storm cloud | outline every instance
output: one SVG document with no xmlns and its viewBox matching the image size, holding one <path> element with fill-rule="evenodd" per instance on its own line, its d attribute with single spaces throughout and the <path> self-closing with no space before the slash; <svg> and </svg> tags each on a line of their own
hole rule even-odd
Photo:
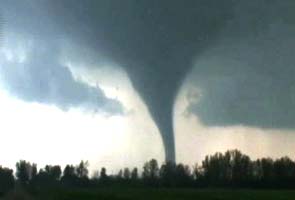
<svg viewBox="0 0 295 200">
<path fill-rule="evenodd" d="M 126 70 L 134 87 L 138 92 L 147 106 L 153 119 L 157 125 L 162 136 L 167 160 L 175 160 L 174 134 L 173 131 L 173 114 L 174 100 L 180 86 L 187 73 L 192 66 L 192 58 L 214 43 L 218 37 L 218 33 L 224 25 L 227 19 L 232 18 L 232 9 L 233 5 L 232 1 L 220 2 L 222 1 L 156 1 L 152 0 L 146 1 L 110 1 L 87 1 L 82 3 L 79 1 L 59 1 L 52 5 L 52 11 L 56 17 L 62 24 L 63 29 L 69 36 L 74 38 L 95 51 L 101 52 L 102 51 L 106 58 L 110 59 L 116 62 Z"/>
<path fill-rule="evenodd" d="M 54 105 L 64 110 L 66 110 L 79 107 L 88 110 L 98 112 L 105 112 L 109 114 L 123 114 L 123 106 L 116 100 L 107 98 L 102 90 L 98 87 L 93 87 L 78 80 L 75 80 L 69 68 L 59 62 L 58 49 L 51 40 L 51 44 L 40 41 L 38 42 L 34 41 L 31 44 L 31 49 L 27 50 L 29 53 L 23 57 L 17 57 L 16 52 L 15 54 L 11 53 L 11 58 L 5 58 L 5 55 L 2 55 L 0 73 L 0 79 L 4 87 L 13 95 L 23 100 L 30 102 L 36 102 L 45 104 Z"/>
<path fill-rule="evenodd" d="M 124 1 L 110 0 L 90 1 L 69 0 L 43 1 L 25 0 L 25 5 L 7 3 L 11 13 L 15 13 L 16 20 L 12 20 L 16 27 L 26 31 L 32 28 L 34 34 L 46 38 L 64 38 L 89 49 L 93 54 L 106 62 L 114 62 L 125 69 L 133 85 L 146 104 L 151 115 L 158 127 L 162 137 L 165 148 L 166 160 L 175 160 L 175 152 L 173 122 L 174 102 L 179 89 L 187 75 L 194 65 L 194 76 L 191 84 L 200 89 L 202 93 L 198 103 L 192 102 L 188 109 L 190 113 L 198 115 L 204 123 L 211 125 L 221 125 L 241 123 L 266 127 L 273 125 L 288 127 L 294 118 L 292 114 L 282 115 L 290 108 L 294 108 L 290 96 L 293 89 L 285 89 L 293 84 L 293 62 L 290 49 L 293 41 L 291 34 L 294 24 L 294 2 L 290 0 L 281 1 L 275 0 L 242 1 L 198 0 L 179 1 L 175 0 L 132 0 Z M 16 13 L 11 10 L 17 8 L 26 8 Z M 22 19 L 18 16 L 31 16 L 30 20 L 26 18 Z M 281 76 L 274 80 L 274 75 Z M 274 92 L 267 88 L 273 88 Z M 253 120 L 259 118 L 264 120 Z"/>
<path fill-rule="evenodd" d="M 294 13 L 295 5 L 293 1 L 285 1 L 259 2 L 259 1 L 254 4 L 244 3 L 236 8 L 236 17 L 230 23 L 224 31 L 222 38 L 215 47 L 207 50 L 202 57 L 196 60 L 195 67 L 192 74 L 188 77 L 191 87 L 199 88 L 199 94 L 197 100 L 192 102 L 187 109 L 188 112 L 197 115 L 204 124 L 212 126 L 221 126 L 244 125 L 264 128 L 287 129 L 295 128 L 295 59 L 294 55 L 295 43 L 295 17 Z"/>
</svg>

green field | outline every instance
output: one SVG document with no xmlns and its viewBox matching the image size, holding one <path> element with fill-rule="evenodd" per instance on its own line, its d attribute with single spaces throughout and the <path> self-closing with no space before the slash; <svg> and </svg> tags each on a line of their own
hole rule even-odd
<svg viewBox="0 0 295 200">
<path fill-rule="evenodd" d="M 76 190 L 43 192 L 43 193 L 36 196 L 32 196 L 24 199 L 50 199 L 73 200 L 138 200 L 188 200 L 193 199 L 216 200 L 282 200 L 295 200 L 295 190 L 241 190 L 219 189 L 90 189 L 85 190 Z M 6 199 L 16 199 L 11 197 Z"/>
</svg>

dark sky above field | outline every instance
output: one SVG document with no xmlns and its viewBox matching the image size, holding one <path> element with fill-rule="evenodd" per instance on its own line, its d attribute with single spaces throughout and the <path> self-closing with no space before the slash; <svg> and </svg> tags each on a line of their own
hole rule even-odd
<svg viewBox="0 0 295 200">
<path fill-rule="evenodd" d="M 237 1 L 132 1 L 121 2 L 115 1 L 86 1 L 82 3 L 78 1 L 26 1 L 3 1 L 4 23 L 9 32 L 17 32 L 23 35 L 28 35 L 34 40 L 34 45 L 43 49 L 31 52 L 33 61 L 28 61 L 31 70 L 22 76 L 32 76 L 32 85 L 26 90 L 22 91 L 24 98 L 44 101 L 33 86 L 42 79 L 47 85 L 52 83 L 62 87 L 72 86 L 81 92 L 87 93 L 87 89 L 70 82 L 65 68 L 61 67 L 55 67 L 58 63 L 47 63 L 58 61 L 61 45 L 59 40 L 69 38 L 90 48 L 95 51 L 99 59 L 120 62 L 124 65 L 136 88 L 143 97 L 147 104 L 151 104 L 152 113 L 167 104 L 173 104 L 177 89 L 195 60 L 195 84 L 204 91 L 203 100 L 196 105 L 190 105 L 191 112 L 200 115 L 204 122 L 213 125 L 220 125 L 243 124 L 266 127 L 292 128 L 295 124 L 294 77 L 295 72 L 293 51 L 295 44 L 293 35 L 295 31 L 295 3 L 291 1 L 264 1 L 260 0 L 255 2 Z M 88 98 L 89 94 L 75 95 L 60 93 L 69 96 L 67 101 L 85 101 L 77 98 Z M 46 67 L 52 74 L 44 72 L 36 74 L 37 68 L 33 66 L 45 61 Z M 14 72 L 6 72 L 11 79 L 6 80 L 12 91 L 17 90 L 16 83 L 12 77 Z M 62 99 L 55 103 L 65 106 Z M 58 77 L 55 70 L 60 70 L 61 75 Z M 73 88 L 63 88 L 70 93 Z M 58 81 L 48 80 L 53 76 Z M 204 62 L 198 63 L 199 58 Z"/>
<path fill-rule="evenodd" d="M 1 10 L 1 35 L 2 47 L 0 75 L 1 84 L 8 93 L 24 101 L 53 105 L 64 111 L 77 107 L 96 112 L 103 112 L 109 115 L 126 115 L 127 110 L 119 99 L 108 97 L 99 84 L 92 85 L 77 79 L 74 73 L 75 67 L 87 71 L 95 70 L 107 65 L 125 71 L 133 87 L 146 105 L 163 138 L 167 154 L 174 154 L 174 140 L 173 125 L 174 104 L 181 88 L 191 88 L 193 95 L 187 95 L 188 103 L 185 109 L 187 113 L 197 117 L 204 126 L 217 127 L 243 126 L 266 129 L 284 129 L 293 130 L 295 126 L 295 58 L 294 54 L 295 44 L 295 4 L 294 0 L 221 1 L 189 0 L 185 1 L 169 0 L 129 0 L 125 1 L 109 0 L 91 1 L 67 0 L 61 1 L 3 0 Z"/>
</svg>

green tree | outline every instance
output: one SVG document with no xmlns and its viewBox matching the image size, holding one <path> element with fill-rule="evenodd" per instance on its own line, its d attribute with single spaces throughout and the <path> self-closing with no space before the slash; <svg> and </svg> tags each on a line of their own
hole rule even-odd
<svg viewBox="0 0 295 200">
<path fill-rule="evenodd" d="M 159 167 L 157 161 L 155 159 L 151 159 L 150 161 L 145 163 L 143 169 L 143 175 L 142 173 L 143 181 L 144 181 L 146 185 L 153 186 L 154 186 L 158 185 L 159 171 Z"/>
<path fill-rule="evenodd" d="M 61 179 L 61 182 L 65 185 L 69 186 L 73 186 L 77 185 L 78 180 L 78 176 L 77 176 L 75 167 L 72 165 L 66 165 L 65 169 L 64 167 L 63 175 Z"/>
<path fill-rule="evenodd" d="M 76 168 L 76 172 L 78 177 L 81 178 L 88 178 L 88 168 L 89 164 L 88 161 L 84 162 L 85 161 L 81 161 L 80 163 Z"/>
<path fill-rule="evenodd" d="M 123 175 L 124 179 L 126 180 L 130 179 L 131 174 L 129 168 L 124 168 Z"/>
<path fill-rule="evenodd" d="M 157 161 L 158 160 L 152 159 L 150 161 L 145 163 L 143 169 L 143 177 L 146 178 L 154 179 L 158 178 L 159 174 L 159 167 Z"/>
<path fill-rule="evenodd" d="M 103 167 L 101 168 L 100 177 L 100 181 L 104 183 L 106 183 L 108 179 L 107 171 L 105 167 Z"/>
<path fill-rule="evenodd" d="M 226 151 L 226 155 L 228 154 L 230 157 L 230 176 L 231 174 L 230 181 L 234 184 L 244 184 L 252 180 L 253 168 L 250 158 L 246 155 L 242 154 L 240 151 L 236 150 Z"/>
<path fill-rule="evenodd" d="M 292 183 L 294 183 L 295 185 L 295 163 L 288 157 L 283 157 L 279 159 L 277 159 L 274 163 L 274 176 L 276 180 L 277 184 L 277 186 L 282 186 L 289 185 Z"/>
<path fill-rule="evenodd" d="M 13 174 L 13 170 L 6 168 L 2 168 L 2 166 L 0 166 L 0 196 L 5 193 L 12 189 L 14 186 L 15 182 Z"/>
<path fill-rule="evenodd" d="M 176 184 L 176 164 L 173 162 L 167 162 L 161 166 L 160 171 L 160 177 L 161 181 L 164 186 L 170 186 L 168 187 L 175 186 Z"/>
<path fill-rule="evenodd" d="M 138 170 L 135 166 L 135 169 L 134 167 L 131 173 L 131 179 L 133 180 L 137 180 L 138 178 Z"/>
<path fill-rule="evenodd" d="M 30 180 L 32 177 L 32 165 L 28 162 L 27 162 L 24 160 L 20 160 L 20 161 L 16 163 L 16 176 L 19 181 L 22 185 L 24 185 L 28 184 Z"/>
</svg>

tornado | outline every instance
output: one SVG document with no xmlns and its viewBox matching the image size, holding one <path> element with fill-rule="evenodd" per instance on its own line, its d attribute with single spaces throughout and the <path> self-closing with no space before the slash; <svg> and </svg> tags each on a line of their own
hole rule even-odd
<svg viewBox="0 0 295 200">
<path fill-rule="evenodd" d="M 293 74 L 291 62 L 293 57 L 289 55 L 288 46 L 284 42 L 292 44 L 292 40 L 294 20 L 294 1 L 266 0 L 247 1 L 243 0 L 110 0 L 1 0 L 2 11 L 9 13 L 11 25 L 16 33 L 27 33 L 49 44 L 53 41 L 58 43 L 60 38 L 73 43 L 77 47 L 85 48 L 91 55 L 86 55 L 91 61 L 102 59 L 102 63 L 114 63 L 124 68 L 128 75 L 134 88 L 138 93 L 146 105 L 151 116 L 158 128 L 162 138 L 165 151 L 166 161 L 175 161 L 175 148 L 173 116 L 175 99 L 184 79 L 192 67 L 192 61 L 209 58 L 206 52 L 220 46 L 229 47 L 229 52 L 217 52 L 220 57 L 237 55 L 233 58 L 246 63 L 250 70 L 243 69 L 247 76 L 255 75 L 259 81 L 263 80 L 270 81 L 264 77 L 265 72 L 272 74 L 287 73 L 290 78 Z M 253 82 L 244 92 L 241 99 L 238 92 L 237 96 L 229 95 L 223 95 L 223 102 L 215 94 L 220 93 L 219 88 L 212 85 L 208 87 L 206 78 L 211 72 L 210 66 L 199 66 L 196 78 L 209 92 L 202 102 L 198 102 L 198 107 L 191 110 L 207 125 L 227 125 L 242 124 L 263 127 L 294 127 L 293 116 L 289 111 L 293 105 L 288 95 L 293 94 L 288 84 L 281 82 L 281 78 L 275 81 L 271 79 L 272 84 L 277 83 L 277 91 L 271 87 L 270 93 L 263 85 L 252 88 Z M 226 112 L 219 112 L 226 106 L 238 99 L 242 101 L 244 96 L 252 96 L 263 90 L 262 94 L 255 97 L 254 105 L 246 104 L 240 110 L 234 107 Z M 227 72 L 236 71 L 226 63 L 213 63 L 219 65 L 212 68 L 221 67 Z M 238 81 L 239 77 L 228 77 L 233 84 L 243 84 L 243 91 L 248 80 Z M 270 102 L 258 109 L 256 102 Z M 284 70 L 276 65 L 278 61 L 283 62 Z M 3 21 L 0 14 L 0 46 L 1 44 L 1 26 Z M 277 97 L 281 95 L 285 96 L 281 104 Z M 78 49 L 74 52 L 80 52 L 82 58 L 84 52 Z M 215 109 L 206 109 L 213 104 Z M 285 111 L 278 113 L 282 108 L 283 104 Z M 282 53 L 277 53 L 282 47 Z M 206 104 L 206 98 L 211 102 Z M 252 105 L 256 111 L 251 111 Z M 276 101 L 267 101 L 274 98 Z"/>
<path fill-rule="evenodd" d="M 173 124 L 173 110 L 176 96 L 184 78 L 192 66 L 192 60 L 215 43 L 222 29 L 231 18 L 233 14 L 233 2 L 229 0 L 225 1 L 215 0 L 188 0 L 184 1 L 168 0 L 132 0 L 122 1 L 110 0 L 88 1 L 66 0 L 64 1 L 51 1 L 52 14 L 57 22 L 62 24 L 62 28 L 68 37 L 73 37 L 95 51 L 102 52 L 108 58 L 116 62 L 125 69 L 134 87 L 145 103 L 153 120 L 156 124 L 162 137 L 165 153 L 166 161 L 175 161 L 175 146 Z"/>
</svg>

